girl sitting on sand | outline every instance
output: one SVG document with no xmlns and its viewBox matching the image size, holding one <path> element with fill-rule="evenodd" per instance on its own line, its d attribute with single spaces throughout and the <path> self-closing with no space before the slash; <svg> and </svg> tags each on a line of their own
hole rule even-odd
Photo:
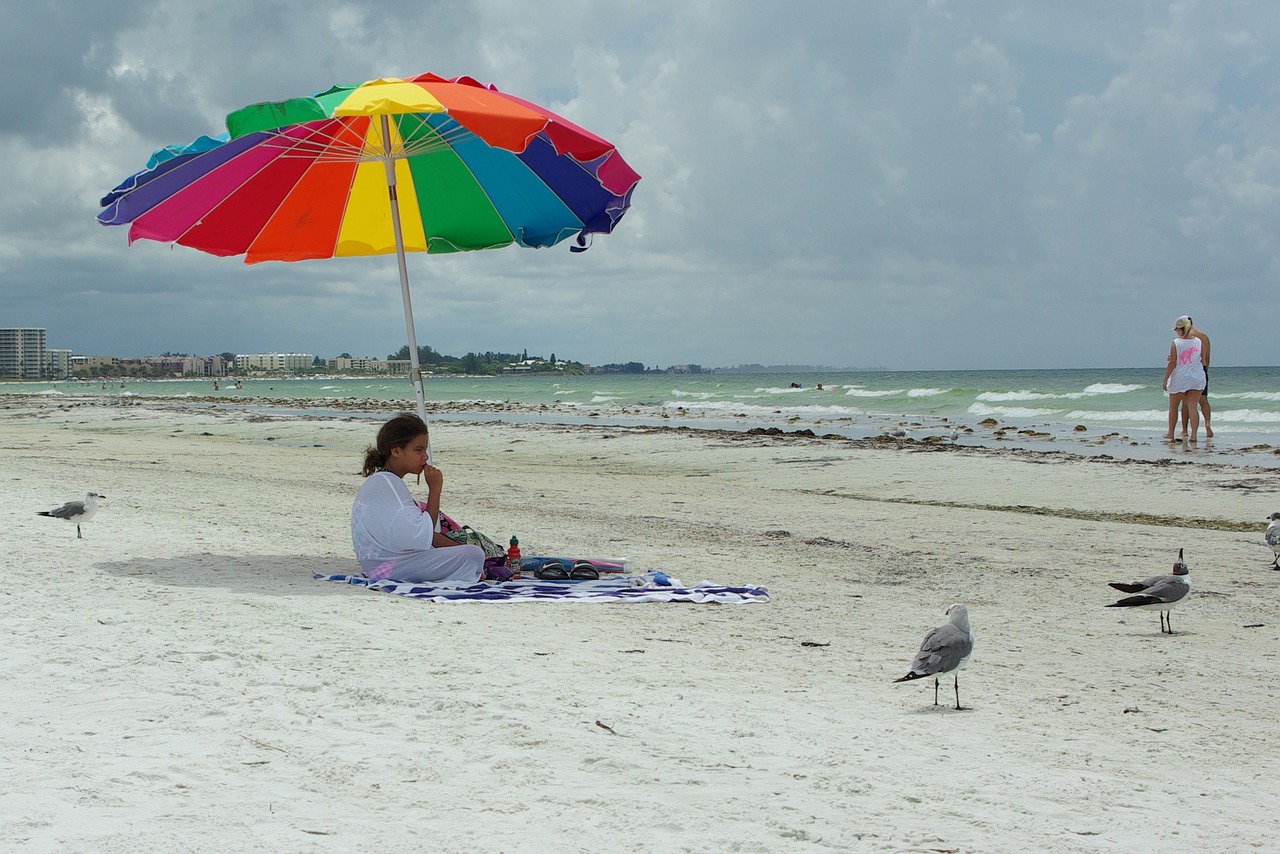
<svg viewBox="0 0 1280 854">
<path fill-rule="evenodd" d="M 482 576 L 485 554 L 479 546 L 456 543 L 435 530 L 435 521 L 439 515 L 443 478 L 442 471 L 427 464 L 428 433 L 426 424 L 416 415 L 403 413 L 385 423 L 378 432 L 376 444 L 366 450 L 363 473 L 367 479 L 355 498 L 351 521 L 353 546 L 359 563 L 367 576 L 374 579 L 392 579 L 414 583 L 450 581 L 477 582 Z M 425 476 L 429 493 L 425 512 L 412 497 L 403 479 L 410 472 Z"/>
</svg>

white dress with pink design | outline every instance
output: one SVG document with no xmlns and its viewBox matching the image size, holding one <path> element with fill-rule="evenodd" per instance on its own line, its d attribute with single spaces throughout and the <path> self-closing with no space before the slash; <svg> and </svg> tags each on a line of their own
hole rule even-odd
<svg viewBox="0 0 1280 854">
<path fill-rule="evenodd" d="M 1176 363 L 1173 371 L 1169 378 L 1166 390 L 1168 394 L 1179 394 L 1191 390 L 1203 390 L 1206 383 L 1205 373 L 1201 361 L 1201 340 L 1193 336 L 1189 338 L 1175 338 L 1173 342 L 1176 356 Z"/>
</svg>

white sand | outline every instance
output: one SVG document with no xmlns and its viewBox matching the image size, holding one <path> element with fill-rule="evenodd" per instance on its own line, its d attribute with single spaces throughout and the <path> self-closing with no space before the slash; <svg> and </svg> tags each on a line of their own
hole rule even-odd
<svg viewBox="0 0 1280 854">
<path fill-rule="evenodd" d="M 988 451 L 914 452 L 831 443 L 618 429 L 441 424 L 432 435 L 450 514 L 502 540 L 517 533 L 527 553 L 622 555 L 685 580 L 765 584 L 774 597 L 768 605 L 429 604 L 313 580 L 311 574 L 355 571 L 346 521 L 373 422 L 280 420 L 145 407 L 32 403 L 1 409 L 2 550 L 11 557 L 2 596 L 0 850 L 64 852 L 366 852 L 1242 851 L 1280 847 L 1280 783 L 1275 772 L 1280 578 L 1261 539 L 1265 515 L 1280 507 L 1275 471 L 1190 464 L 1124 464 Z M 951 601 L 967 603 L 979 644 L 959 684 L 966 711 L 933 704 L 932 683 L 893 684 Z M 1118 597 L 1105 583 L 1166 572 L 1181 545 L 1192 571 L 1193 593 L 1162 637 L 1156 614 L 1103 608 Z M 79 541 L 73 525 L 34 514 L 92 489 L 108 498 Z M 1187 527 L 1188 518 L 1254 524 L 1248 532 Z M 1071 516 L 1073 512 L 1151 515 L 1136 521 Z"/>
</svg>

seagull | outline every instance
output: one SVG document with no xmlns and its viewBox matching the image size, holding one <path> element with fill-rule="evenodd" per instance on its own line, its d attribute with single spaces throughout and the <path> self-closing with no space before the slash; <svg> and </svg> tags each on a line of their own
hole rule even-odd
<svg viewBox="0 0 1280 854">
<path fill-rule="evenodd" d="M 90 520 L 95 514 L 98 508 L 97 500 L 107 496 L 92 492 L 88 492 L 82 501 L 70 501 L 51 511 L 39 511 L 37 515 L 62 519 L 76 524 L 78 538 L 82 538 L 81 524 Z"/>
<path fill-rule="evenodd" d="M 1180 548 L 1171 575 L 1154 576 L 1135 583 L 1111 582 L 1109 586 L 1123 592 L 1135 594 L 1105 607 L 1131 607 L 1146 610 L 1156 610 L 1160 612 L 1161 628 L 1162 633 L 1172 634 L 1171 623 L 1171 609 L 1186 599 L 1191 589 L 1189 570 L 1183 559 L 1183 549 Z M 1170 619 L 1166 630 L 1166 614 Z"/>
<path fill-rule="evenodd" d="M 949 618 L 948 623 L 933 629 L 926 636 L 906 675 L 893 681 L 897 683 L 935 676 L 935 706 L 938 705 L 939 676 L 965 667 L 973 649 L 975 637 L 970 625 L 966 605 L 956 603 L 950 606 L 945 612 Z M 957 710 L 961 710 L 958 689 L 958 672 L 955 673 L 954 682 Z"/>
<path fill-rule="evenodd" d="M 1280 569 L 1280 511 L 1272 514 L 1268 517 L 1270 523 L 1266 531 L 1265 538 L 1266 542 L 1272 549 L 1275 555 L 1273 562 L 1273 569 Z"/>
</svg>

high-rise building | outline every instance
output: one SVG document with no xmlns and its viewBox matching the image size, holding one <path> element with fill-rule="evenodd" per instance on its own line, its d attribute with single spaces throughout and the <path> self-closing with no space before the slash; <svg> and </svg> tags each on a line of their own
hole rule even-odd
<svg viewBox="0 0 1280 854">
<path fill-rule="evenodd" d="M 15 379 L 44 379 L 47 368 L 47 359 L 46 328 L 0 328 L 0 377 Z"/>
<path fill-rule="evenodd" d="M 46 377 L 50 379 L 65 379 L 70 377 L 70 361 L 74 351 L 67 349 L 47 348 L 47 370 Z"/>
</svg>

